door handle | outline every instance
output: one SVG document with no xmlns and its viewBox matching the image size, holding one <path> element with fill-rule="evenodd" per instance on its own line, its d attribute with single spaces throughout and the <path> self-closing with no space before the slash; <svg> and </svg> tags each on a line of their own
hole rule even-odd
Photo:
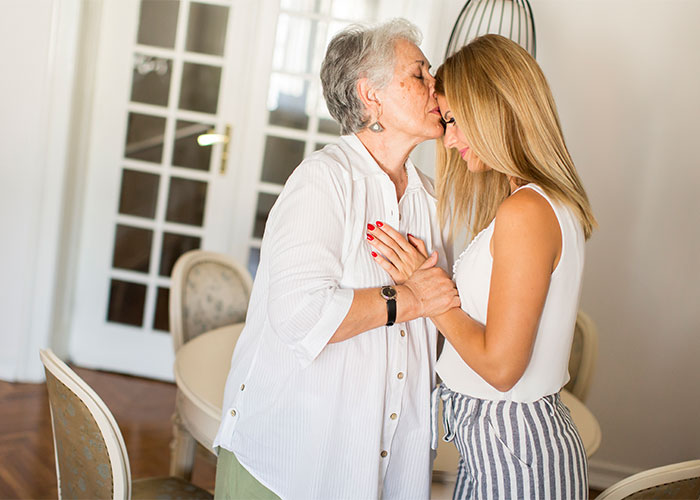
<svg viewBox="0 0 700 500">
<path fill-rule="evenodd" d="M 197 136 L 197 141 L 200 146 L 211 146 L 218 143 L 223 143 L 223 149 L 221 154 L 220 169 L 220 174 L 225 175 L 227 168 L 227 163 L 229 152 L 229 145 L 231 141 L 231 136 L 232 128 L 230 124 L 226 124 L 224 134 L 217 134 L 214 129 L 207 130 L 207 133 Z"/>
</svg>

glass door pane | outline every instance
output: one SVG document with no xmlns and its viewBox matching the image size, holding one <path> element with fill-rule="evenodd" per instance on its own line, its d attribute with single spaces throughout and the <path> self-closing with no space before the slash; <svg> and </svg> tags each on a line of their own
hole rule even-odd
<svg viewBox="0 0 700 500">
<path fill-rule="evenodd" d="M 304 157 L 330 143 L 336 142 L 340 132 L 338 124 L 331 118 L 323 98 L 319 74 L 326 47 L 334 35 L 351 23 L 372 23 L 396 17 L 406 17 L 419 26 L 426 36 L 431 14 L 436 5 L 430 0 L 406 0 L 399 2 L 392 0 L 280 0 L 280 9 L 277 22 L 267 98 L 267 122 L 264 129 L 265 141 L 257 192 L 257 204 L 249 242 L 248 267 L 254 276 L 259 260 L 261 239 L 271 200 L 276 199 L 288 177 Z"/>
<path fill-rule="evenodd" d="M 215 170 L 211 168 L 212 158 L 211 146 L 199 146 L 196 137 L 214 128 L 218 111 L 230 8 L 224 3 L 211 4 L 193 1 L 141 0 L 136 43 L 134 47 L 130 97 L 126 105 L 128 116 L 121 177 L 121 193 L 116 219 L 107 321 L 140 328 L 144 331 L 167 331 L 169 277 L 174 263 L 181 254 L 201 246 L 209 189 Z"/>
<path fill-rule="evenodd" d="M 332 0 L 281 0 L 272 58 L 272 71 L 270 76 L 267 103 L 267 125 L 264 131 L 265 135 L 264 150 L 257 192 L 257 207 L 250 242 L 248 268 L 254 275 L 259 261 L 259 249 L 266 219 L 271 207 L 289 176 L 304 157 L 317 149 L 319 145 L 334 142 L 339 134 L 339 127 L 328 113 L 322 96 L 319 75 L 320 67 L 326 46 L 332 35 L 351 22 L 349 17 L 342 19 L 342 6 L 333 6 Z M 358 14 L 355 10 L 357 2 L 351 2 L 350 9 L 364 21 L 373 21 L 372 8 L 363 10 Z"/>
</svg>

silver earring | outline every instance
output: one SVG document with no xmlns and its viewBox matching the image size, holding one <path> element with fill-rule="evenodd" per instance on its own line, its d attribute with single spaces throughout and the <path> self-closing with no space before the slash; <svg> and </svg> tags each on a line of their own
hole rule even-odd
<svg viewBox="0 0 700 500">
<path fill-rule="evenodd" d="M 377 121 L 375 121 L 375 122 L 369 125 L 369 130 L 376 133 L 380 133 L 380 132 L 384 131 L 384 127 Z"/>
</svg>

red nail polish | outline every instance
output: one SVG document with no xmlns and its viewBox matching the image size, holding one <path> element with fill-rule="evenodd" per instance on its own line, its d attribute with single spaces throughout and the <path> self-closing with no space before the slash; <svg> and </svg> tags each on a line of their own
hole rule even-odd
<svg viewBox="0 0 700 500">
<path fill-rule="evenodd" d="M 371 234 L 367 234 L 367 239 L 371 241 L 375 239 L 374 238 Z"/>
<path fill-rule="evenodd" d="M 373 251 L 372 250 L 371 254 L 373 257 L 377 257 L 377 253 Z"/>
<path fill-rule="evenodd" d="M 370 231 L 375 229 L 375 226 L 370 223 L 367 224 L 367 229 L 370 230 Z"/>
<path fill-rule="evenodd" d="M 376 221 L 376 225 L 381 228 L 382 226 L 383 228 L 383 223 L 380 221 Z"/>
<path fill-rule="evenodd" d="M 413 234 L 408 233 L 407 232 L 407 236 L 412 237 L 416 238 L 412 235 Z"/>
</svg>

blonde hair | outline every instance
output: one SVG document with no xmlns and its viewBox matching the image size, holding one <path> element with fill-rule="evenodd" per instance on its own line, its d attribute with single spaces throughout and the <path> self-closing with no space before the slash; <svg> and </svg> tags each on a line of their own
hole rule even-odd
<svg viewBox="0 0 700 500">
<path fill-rule="evenodd" d="M 445 61 L 436 74 L 436 92 L 446 97 L 452 112 L 471 149 L 489 170 L 477 173 L 470 172 L 461 156 L 455 150 L 446 150 L 439 140 L 437 148 L 436 183 L 438 198 L 438 211 L 441 223 L 451 220 L 451 231 L 461 225 L 467 225 L 470 238 L 489 225 L 502 201 L 510 194 L 509 176 L 515 178 L 518 184 L 536 183 L 551 197 L 572 208 L 581 224 L 587 240 L 597 225 L 586 194 L 565 144 L 555 104 L 544 74 L 532 56 L 516 43 L 502 36 L 490 34 L 475 39 Z"/>
</svg>

